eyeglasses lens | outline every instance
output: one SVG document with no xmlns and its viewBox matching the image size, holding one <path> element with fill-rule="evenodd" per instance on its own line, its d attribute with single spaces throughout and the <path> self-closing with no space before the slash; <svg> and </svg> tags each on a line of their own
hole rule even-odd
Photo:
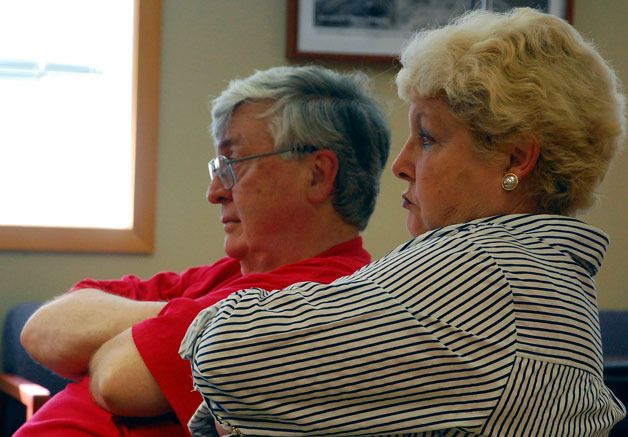
<svg viewBox="0 0 628 437">
<path fill-rule="evenodd" d="M 228 190 L 232 188 L 235 182 L 234 177 L 229 161 L 225 156 L 219 156 L 209 161 L 208 165 L 211 181 L 218 177 L 220 182 L 223 187 Z"/>
</svg>

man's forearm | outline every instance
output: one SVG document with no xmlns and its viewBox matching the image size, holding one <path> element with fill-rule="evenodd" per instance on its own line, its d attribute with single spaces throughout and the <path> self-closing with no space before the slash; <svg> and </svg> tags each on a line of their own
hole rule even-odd
<svg viewBox="0 0 628 437">
<path fill-rule="evenodd" d="M 94 353 L 107 341 L 134 324 L 157 314 L 166 302 L 140 302 L 109 294 L 99 290 L 85 289 L 63 295 L 42 306 L 27 322 L 21 334 L 21 341 L 25 348 L 36 360 L 60 375 L 72 378 L 80 377 L 88 371 L 89 363 Z"/>
<path fill-rule="evenodd" d="M 171 407 L 143 360 L 133 341 L 131 329 L 127 329 L 104 344 L 94 355 L 90 364 L 90 388 L 95 401 L 101 406 L 114 414 L 122 416 L 147 417 L 158 416 L 171 411 Z"/>
</svg>

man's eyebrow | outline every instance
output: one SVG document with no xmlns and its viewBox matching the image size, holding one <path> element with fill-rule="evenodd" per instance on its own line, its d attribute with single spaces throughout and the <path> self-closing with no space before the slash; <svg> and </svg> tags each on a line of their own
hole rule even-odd
<svg viewBox="0 0 628 437">
<path fill-rule="evenodd" d="M 217 151 L 219 154 L 223 154 L 226 152 L 231 150 L 234 146 L 235 141 L 232 138 L 229 138 L 221 140 L 217 147 Z"/>
</svg>

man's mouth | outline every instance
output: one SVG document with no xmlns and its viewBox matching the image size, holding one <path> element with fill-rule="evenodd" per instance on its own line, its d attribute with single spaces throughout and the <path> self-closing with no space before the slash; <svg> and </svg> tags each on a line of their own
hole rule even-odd
<svg viewBox="0 0 628 437">
<path fill-rule="evenodd" d="M 228 217 L 221 217 L 221 224 L 222 222 L 224 228 L 227 229 L 232 227 L 236 225 L 240 222 L 236 217 L 230 217 L 226 216 Z"/>
</svg>

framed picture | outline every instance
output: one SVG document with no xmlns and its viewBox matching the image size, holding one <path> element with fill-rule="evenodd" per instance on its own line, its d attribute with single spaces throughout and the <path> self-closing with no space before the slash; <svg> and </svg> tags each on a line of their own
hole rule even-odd
<svg viewBox="0 0 628 437">
<path fill-rule="evenodd" d="M 446 24 L 450 19 L 459 15 L 468 10 L 479 8 L 500 11 L 505 11 L 514 7 L 528 6 L 543 10 L 571 21 L 573 4 L 573 0 L 368 0 L 288 0 L 287 54 L 290 59 L 374 62 L 395 63 L 404 44 L 418 29 Z"/>
</svg>

